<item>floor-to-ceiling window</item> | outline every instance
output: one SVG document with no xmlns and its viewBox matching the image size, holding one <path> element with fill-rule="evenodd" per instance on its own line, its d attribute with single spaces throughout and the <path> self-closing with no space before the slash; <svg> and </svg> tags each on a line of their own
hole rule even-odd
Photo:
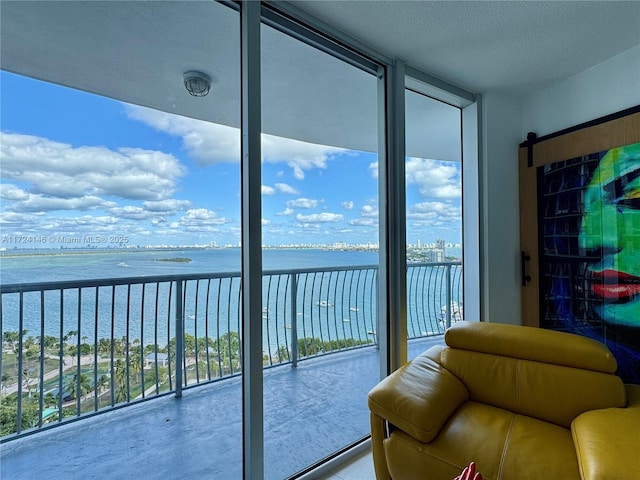
<svg viewBox="0 0 640 480">
<path fill-rule="evenodd" d="M 365 395 L 379 380 L 379 351 L 377 347 L 378 219 L 377 133 L 378 129 L 377 100 L 378 77 L 269 26 L 262 26 L 262 232 L 264 280 L 262 302 L 264 363 L 268 366 L 285 362 L 288 366 L 264 370 L 265 403 L 264 408 L 265 478 L 276 479 L 290 476 L 366 437 L 370 433 Z"/>
<path fill-rule="evenodd" d="M 180 474 L 226 479 L 242 477 L 242 389 L 243 343 L 241 274 L 240 37 L 238 6 L 212 2 L 7 2 L 3 7 L 3 56 L 2 71 L 2 284 L 108 278 L 107 284 L 67 292 L 26 295 L 2 294 L 3 407 L 11 396 L 25 398 L 19 416 L 24 420 L 30 413 L 29 400 L 38 410 L 24 428 L 39 428 L 62 420 L 170 392 L 182 395 L 180 415 L 162 415 L 162 428 L 148 430 L 154 422 L 127 424 L 101 437 L 103 452 L 118 447 L 125 435 L 133 449 L 166 441 L 176 448 L 154 450 L 152 469 L 180 465 Z M 388 200 L 378 187 L 385 174 L 378 163 L 384 155 L 385 101 L 381 93 L 385 69 L 337 42 L 319 41 L 317 31 L 282 27 L 273 13 L 261 27 L 262 203 L 261 353 L 264 413 L 244 420 L 264 428 L 264 478 L 284 478 L 304 470 L 369 435 L 366 393 L 378 381 L 386 350 L 386 312 L 380 310 L 380 240 L 393 217 L 379 222 L 379 211 Z M 456 108 L 407 90 L 406 208 L 407 240 L 411 263 L 459 260 L 460 228 L 460 127 L 455 125 Z M 409 338 L 433 335 L 462 309 L 461 293 L 454 287 L 430 307 L 435 323 L 427 325 L 424 301 L 432 296 L 427 272 L 407 274 L 407 329 Z M 458 154 L 434 149 L 434 139 L 444 139 Z M 193 96 L 186 91 L 183 74 L 193 72 Z M 425 258 L 427 252 L 441 250 L 444 239 L 444 258 Z M 426 149 L 412 143 L 416 137 L 432 139 Z M 30 307 L 44 297 L 46 313 Z M 437 286 L 447 291 L 442 275 Z M 192 387 L 208 382 L 207 390 Z M 121 279 L 139 277 L 133 284 Z"/>
<path fill-rule="evenodd" d="M 242 464 L 241 387 L 233 378 L 240 373 L 240 280 L 240 158 L 239 12 L 215 2 L 109 2 L 29 3 L 9 2 L 1 8 L 11 21 L 3 22 L 2 72 L 1 195 L 2 234 L 1 255 L 3 287 L 28 283 L 37 285 L 2 296 L 0 327 L 3 341 L 2 364 L 2 437 L 6 437 L 175 392 L 217 381 L 216 402 L 193 411 L 200 426 L 188 434 L 200 437 L 212 462 L 219 464 L 220 478 L 239 478 Z M 128 442 L 144 444 L 149 433 L 144 423 L 134 421 L 95 436 L 95 452 L 109 453 L 125 431 Z M 177 448 L 163 458 L 168 467 L 176 455 L 196 467 L 203 451 Z M 181 422 L 168 420 L 165 435 L 181 439 Z M 162 468 L 162 461 L 155 461 L 147 468 Z"/>
<path fill-rule="evenodd" d="M 406 118 L 406 160 L 405 164 L 407 267 L 407 335 L 409 340 L 408 357 L 413 358 L 425 348 L 424 339 L 431 337 L 442 341 L 440 336 L 451 324 L 464 318 L 462 283 L 462 133 L 461 112 L 460 108 L 408 88 L 405 92 Z"/>
</svg>

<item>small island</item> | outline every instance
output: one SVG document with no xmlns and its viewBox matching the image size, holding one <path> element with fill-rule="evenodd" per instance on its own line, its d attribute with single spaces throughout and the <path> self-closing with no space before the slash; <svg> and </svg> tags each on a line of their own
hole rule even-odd
<svg viewBox="0 0 640 480">
<path fill-rule="evenodd" d="M 192 261 L 192 259 L 184 257 L 172 257 L 174 258 L 154 259 L 154 261 L 176 262 L 179 263 L 188 263 Z"/>
</svg>

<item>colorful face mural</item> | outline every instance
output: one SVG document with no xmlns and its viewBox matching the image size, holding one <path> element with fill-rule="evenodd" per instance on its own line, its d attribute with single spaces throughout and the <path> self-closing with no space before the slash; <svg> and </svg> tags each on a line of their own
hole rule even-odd
<svg viewBox="0 0 640 480">
<path fill-rule="evenodd" d="M 640 143 L 555 163 L 538 169 L 538 209 L 541 228 L 540 257 L 541 327 L 568 331 L 592 337 L 607 344 L 618 361 L 619 373 L 625 381 L 640 383 Z"/>
<path fill-rule="evenodd" d="M 608 151 L 602 158 L 585 192 L 583 217 L 579 234 L 579 245 L 582 252 L 594 252 L 600 259 L 589 265 L 588 272 L 592 280 L 591 293 L 596 297 L 602 300 L 601 304 L 594 307 L 598 316 L 608 323 L 640 327 L 640 143 Z"/>
</svg>

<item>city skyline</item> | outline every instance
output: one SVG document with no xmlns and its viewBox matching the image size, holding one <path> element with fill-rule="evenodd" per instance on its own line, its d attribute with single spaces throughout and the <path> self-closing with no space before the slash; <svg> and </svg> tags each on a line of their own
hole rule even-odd
<svg viewBox="0 0 640 480">
<path fill-rule="evenodd" d="M 42 245 L 26 245 L 5 240 L 0 247 L 59 248 L 54 239 L 77 236 L 97 240 L 97 246 L 134 245 L 238 244 L 240 237 L 240 135 L 238 129 L 169 114 L 7 73 L 1 71 L 2 107 L 0 213 L 3 240 L 28 238 Z M 308 143 L 262 134 L 262 211 L 263 244 L 330 244 L 336 242 L 363 244 L 378 241 L 378 198 L 377 154 Z M 442 238 L 448 243 L 461 243 L 461 164 L 428 159 L 408 158 L 406 162 L 407 196 L 407 243 Z"/>
</svg>

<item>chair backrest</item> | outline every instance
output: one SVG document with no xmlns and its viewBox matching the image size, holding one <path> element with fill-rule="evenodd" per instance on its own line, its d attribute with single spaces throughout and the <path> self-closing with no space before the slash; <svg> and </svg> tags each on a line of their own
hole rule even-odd
<svg viewBox="0 0 640 480">
<path fill-rule="evenodd" d="M 608 347 L 594 340 L 572 334 L 529 327 L 480 322 L 459 322 L 448 329 L 445 335 L 446 348 L 442 352 L 442 365 L 462 381 L 469 391 L 470 400 L 486 403 L 518 413 L 568 427 L 576 416 L 584 412 L 600 408 L 621 407 L 626 406 L 626 395 L 623 381 L 615 374 L 617 364 Z"/>
</svg>

